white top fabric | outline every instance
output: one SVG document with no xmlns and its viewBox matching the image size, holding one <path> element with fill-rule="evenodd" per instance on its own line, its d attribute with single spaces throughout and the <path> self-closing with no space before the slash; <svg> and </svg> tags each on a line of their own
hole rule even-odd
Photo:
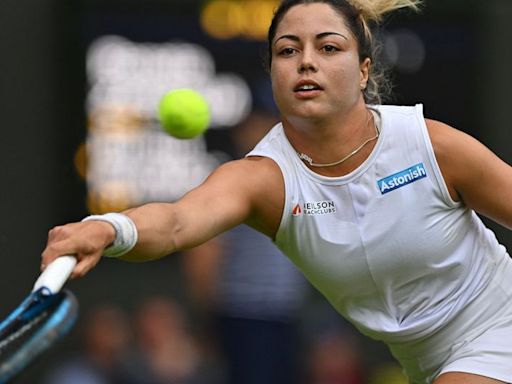
<svg viewBox="0 0 512 384">
<path fill-rule="evenodd" d="M 422 105 L 412 107 L 392 106 L 369 106 L 380 118 L 380 136 L 372 153 L 360 167 L 344 177 L 327 177 L 316 174 L 305 166 L 285 136 L 282 125 L 277 124 L 247 156 L 264 156 L 273 159 L 282 171 L 285 187 L 285 205 L 275 243 L 303 272 L 310 281 L 323 293 L 336 309 L 363 333 L 375 339 L 390 343 L 410 341 L 433 334 L 451 319 L 486 288 L 500 260 L 508 256 L 506 251 L 473 211 L 451 199 L 435 158 L 423 115 Z"/>
</svg>

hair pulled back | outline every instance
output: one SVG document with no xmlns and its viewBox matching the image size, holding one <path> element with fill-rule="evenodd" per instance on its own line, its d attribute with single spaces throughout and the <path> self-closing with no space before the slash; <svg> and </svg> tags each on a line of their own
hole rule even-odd
<svg viewBox="0 0 512 384">
<path fill-rule="evenodd" d="M 388 93 L 390 87 L 389 82 L 385 75 L 382 67 L 375 62 L 375 58 L 378 47 L 374 39 L 372 28 L 380 23 L 384 15 L 395 10 L 403 8 L 410 8 L 417 10 L 421 0 L 283 0 L 275 12 L 268 33 L 268 60 L 267 62 L 269 69 L 272 61 L 272 42 L 275 37 L 276 31 L 279 24 L 290 8 L 301 4 L 324 3 L 329 5 L 336 11 L 346 19 L 347 25 L 358 42 L 359 58 L 361 63 L 368 57 L 371 61 L 371 66 L 367 86 L 364 90 L 364 98 L 366 103 L 371 104 L 380 104 L 382 101 L 382 95 Z"/>
</svg>

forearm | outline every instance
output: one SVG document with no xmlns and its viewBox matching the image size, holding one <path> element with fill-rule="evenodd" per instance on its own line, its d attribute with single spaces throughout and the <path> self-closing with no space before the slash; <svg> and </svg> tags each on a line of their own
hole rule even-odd
<svg viewBox="0 0 512 384">
<path fill-rule="evenodd" d="M 129 261 L 141 262 L 157 259 L 176 251 L 200 244 L 217 234 L 212 229 L 212 221 L 205 220 L 203 212 L 207 210 L 200 208 L 195 210 L 188 206 L 183 207 L 182 204 L 154 203 L 127 210 L 121 214 L 116 213 L 88 216 L 81 222 L 67 224 L 50 229 L 47 246 L 42 254 L 41 267 L 43 269 L 58 257 L 65 255 L 74 255 L 78 261 L 71 277 L 82 277 L 95 266 L 103 256 L 118 258 Z"/>
<path fill-rule="evenodd" d="M 81 222 L 55 227 L 49 233 L 47 246 L 43 252 L 41 265 L 43 269 L 56 258 L 63 255 L 75 255 L 79 261 L 73 273 L 75 277 L 83 276 L 97 264 L 103 256 L 116 257 L 131 261 L 147 261 L 160 258 L 174 252 L 192 248 L 243 222 L 254 222 L 258 224 L 257 220 L 251 220 L 255 208 L 254 200 L 266 194 L 256 187 L 263 184 L 258 180 L 264 180 L 268 186 L 268 172 L 259 171 L 255 161 L 241 161 L 220 167 L 199 187 L 189 192 L 176 203 L 153 203 L 130 209 L 123 212 L 89 216 Z M 277 169 L 276 178 L 281 180 Z M 243 184 L 239 181 L 247 178 Z"/>
<path fill-rule="evenodd" d="M 151 203 L 124 211 L 123 214 L 127 215 L 134 223 L 137 229 L 138 239 L 136 244 L 132 250 L 119 258 L 127 261 L 142 262 L 157 259 L 179 250 L 176 240 L 180 225 L 176 215 L 176 208 L 174 204 L 166 203 Z"/>
</svg>

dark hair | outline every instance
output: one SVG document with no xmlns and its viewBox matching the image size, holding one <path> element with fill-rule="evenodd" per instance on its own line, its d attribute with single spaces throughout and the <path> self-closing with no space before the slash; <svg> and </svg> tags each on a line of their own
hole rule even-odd
<svg viewBox="0 0 512 384">
<path fill-rule="evenodd" d="M 269 70 L 272 62 L 272 42 L 275 37 L 276 31 L 279 24 L 287 12 L 293 7 L 301 4 L 324 3 L 329 5 L 336 11 L 346 19 L 347 25 L 355 37 L 358 45 L 359 59 L 361 63 L 367 58 L 371 59 L 371 64 L 367 86 L 364 90 L 364 98 L 366 103 L 371 104 L 381 104 L 383 96 L 387 96 L 390 92 L 390 83 L 385 73 L 384 68 L 377 63 L 375 59 L 379 47 L 374 42 L 369 25 L 361 11 L 345 0 L 284 0 L 276 10 L 268 31 L 267 64 Z"/>
</svg>

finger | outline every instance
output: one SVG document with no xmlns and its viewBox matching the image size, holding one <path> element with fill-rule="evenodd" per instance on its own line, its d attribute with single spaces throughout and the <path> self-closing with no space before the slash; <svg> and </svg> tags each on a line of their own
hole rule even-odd
<svg viewBox="0 0 512 384">
<path fill-rule="evenodd" d="M 79 260 L 73 271 L 71 275 L 71 279 L 80 278 L 84 276 L 91 270 L 95 267 L 101 258 L 101 253 L 97 252 L 91 254 L 83 255 L 79 255 L 78 260 Z"/>
<path fill-rule="evenodd" d="M 71 223 L 64 225 L 60 226 L 56 226 L 49 231 L 47 241 L 47 246 L 53 243 L 61 241 L 74 236 L 77 232 L 77 226 L 82 223 Z"/>
<path fill-rule="evenodd" d="M 63 251 L 68 250 L 68 254 L 73 253 L 69 248 L 69 245 L 66 245 L 66 240 L 58 242 L 54 241 L 50 242 L 43 251 L 41 255 L 42 260 L 41 261 L 41 266 L 46 266 L 59 256 L 64 255 Z"/>
<path fill-rule="evenodd" d="M 66 255 L 74 255 L 76 254 L 90 252 L 87 248 L 86 250 L 84 245 L 79 246 L 73 239 L 67 238 L 62 240 L 57 241 L 55 240 L 50 242 L 43 251 L 41 255 L 41 266 L 43 269 L 47 266 L 58 257 Z"/>
<path fill-rule="evenodd" d="M 49 230 L 48 235 L 48 240 L 49 242 L 57 240 L 66 236 L 68 235 L 69 230 L 68 228 L 72 225 L 70 224 L 66 225 L 56 226 Z"/>
</svg>

